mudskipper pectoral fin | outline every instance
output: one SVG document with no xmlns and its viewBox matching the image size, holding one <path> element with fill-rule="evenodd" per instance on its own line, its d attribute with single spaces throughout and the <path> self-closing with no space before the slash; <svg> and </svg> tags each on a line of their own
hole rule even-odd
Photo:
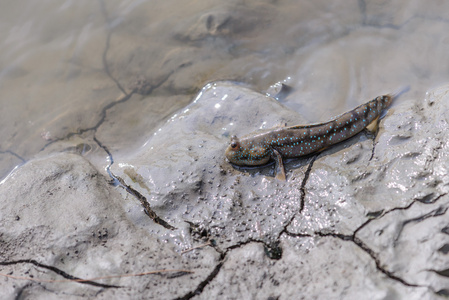
<svg viewBox="0 0 449 300">
<path fill-rule="evenodd" d="M 379 118 L 378 116 L 377 118 L 373 120 L 370 124 L 366 126 L 366 129 L 370 132 L 375 136 L 378 130 Z"/>
<path fill-rule="evenodd" d="M 275 162 L 275 167 L 276 179 L 283 181 L 286 181 L 286 176 L 284 167 L 281 154 L 275 149 L 273 149 L 273 151 Z"/>
</svg>

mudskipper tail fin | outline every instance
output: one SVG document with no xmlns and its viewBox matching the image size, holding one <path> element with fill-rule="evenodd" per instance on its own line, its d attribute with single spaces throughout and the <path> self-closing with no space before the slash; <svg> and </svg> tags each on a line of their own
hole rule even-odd
<svg viewBox="0 0 449 300">
<path fill-rule="evenodd" d="M 398 90 L 391 94 L 390 95 L 393 99 L 393 101 L 398 98 L 403 94 L 409 91 L 410 89 L 410 85 L 408 85 L 406 86 L 398 89 Z"/>
</svg>

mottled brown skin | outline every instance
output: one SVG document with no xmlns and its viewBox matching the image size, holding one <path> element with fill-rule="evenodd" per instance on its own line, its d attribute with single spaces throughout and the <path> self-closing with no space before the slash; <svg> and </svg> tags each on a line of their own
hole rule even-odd
<svg viewBox="0 0 449 300">
<path fill-rule="evenodd" d="M 340 115 L 327 122 L 308 125 L 301 125 L 289 127 L 278 127 L 266 132 L 252 134 L 239 138 L 232 136 L 230 145 L 226 149 L 225 154 L 228 160 L 232 163 L 241 166 L 255 166 L 267 164 L 272 158 L 276 161 L 278 171 L 276 177 L 285 181 L 285 173 L 283 165 L 282 158 L 293 158 L 320 151 L 332 145 L 336 144 L 353 136 L 360 132 L 370 124 L 377 121 L 383 110 L 390 106 L 392 100 L 400 94 L 394 95 L 388 95 L 380 96 L 350 111 Z"/>
</svg>

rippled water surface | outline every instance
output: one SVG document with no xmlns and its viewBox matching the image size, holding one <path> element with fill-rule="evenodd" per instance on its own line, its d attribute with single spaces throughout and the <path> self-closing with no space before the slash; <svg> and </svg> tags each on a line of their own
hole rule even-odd
<svg viewBox="0 0 449 300">
<path fill-rule="evenodd" d="M 411 90 L 401 101 L 413 98 L 423 99 L 427 90 L 449 81 L 449 20 L 447 14 L 449 3 L 416 1 L 260 1 L 175 1 L 171 0 L 133 1 L 47 1 L 3 1 L 0 5 L 0 91 L 1 111 L 0 178 L 5 176 L 13 167 L 26 161 L 45 150 L 76 152 L 105 163 L 106 153 L 98 151 L 103 148 L 118 156 L 141 146 L 159 127 L 162 122 L 187 105 L 204 85 L 214 80 L 230 80 L 244 83 L 263 93 L 276 94 L 275 84 L 283 82 L 292 88 L 279 96 L 279 101 L 303 115 L 310 122 L 323 121 L 383 93 L 388 93 L 410 84 Z"/>
</svg>

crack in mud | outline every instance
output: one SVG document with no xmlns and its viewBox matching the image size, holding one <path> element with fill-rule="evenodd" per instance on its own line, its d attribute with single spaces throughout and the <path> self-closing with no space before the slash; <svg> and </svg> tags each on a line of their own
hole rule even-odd
<svg viewBox="0 0 449 300">
<path fill-rule="evenodd" d="M 107 153 L 110 162 L 106 169 L 107 173 L 108 173 L 112 180 L 111 185 L 118 186 L 122 188 L 127 192 L 139 200 L 141 204 L 144 208 L 145 214 L 149 217 L 156 223 L 162 226 L 167 229 L 173 230 L 178 229 L 171 225 L 162 219 L 154 212 L 146 198 L 142 194 L 125 183 L 123 179 L 113 174 L 110 168 L 114 162 L 113 157 L 108 148 L 104 145 L 94 136 L 94 140 L 98 145 L 101 148 Z"/>
<path fill-rule="evenodd" d="M 358 238 L 354 235 L 348 235 L 336 233 L 327 233 L 315 232 L 316 235 L 322 237 L 332 237 L 337 238 L 343 241 L 347 241 L 352 242 L 356 245 L 371 257 L 375 264 L 377 270 L 381 272 L 391 279 L 397 281 L 406 286 L 411 287 L 428 287 L 421 285 L 407 282 L 406 280 L 396 275 L 392 272 L 383 267 L 380 261 L 375 252 L 371 249 Z"/>
<path fill-rule="evenodd" d="M 111 73 L 107 59 L 107 54 L 110 47 L 110 42 L 113 31 L 108 31 L 106 42 L 105 49 L 102 55 L 102 59 L 104 70 L 108 77 L 115 83 L 117 87 L 124 95 L 117 100 L 108 104 L 101 109 L 99 121 L 94 126 L 86 128 L 82 128 L 75 132 L 68 133 L 65 137 L 53 140 L 44 146 L 41 151 L 45 149 L 50 145 L 56 142 L 68 139 L 75 135 L 79 135 L 93 130 L 93 140 L 107 153 L 109 160 L 109 164 L 106 168 L 108 174 L 111 178 L 114 185 L 119 186 L 124 189 L 130 194 L 139 200 L 144 209 L 145 213 L 156 223 L 170 230 L 175 230 L 176 228 L 169 224 L 158 216 L 152 209 L 146 198 L 140 193 L 125 183 L 123 179 L 113 174 L 110 169 L 114 162 L 112 154 L 105 145 L 104 145 L 96 138 L 95 134 L 98 129 L 105 121 L 107 117 L 108 110 L 119 104 L 123 103 L 129 100 L 136 90 L 127 93 L 120 83 Z M 360 239 L 356 236 L 359 231 L 369 224 L 371 221 L 380 219 L 391 212 L 398 210 L 406 210 L 413 206 L 417 202 L 412 202 L 404 207 L 397 207 L 385 212 L 381 212 L 373 218 L 368 219 L 354 231 L 352 235 L 348 235 L 336 233 L 330 233 L 314 232 L 315 236 L 326 237 L 333 237 L 345 241 L 352 242 L 371 257 L 375 264 L 377 269 L 391 279 L 399 282 L 404 285 L 411 287 L 427 287 L 422 285 L 411 283 L 389 271 L 384 267 L 374 251 L 370 248 Z M 261 241 L 251 239 L 228 247 L 223 251 L 212 245 L 215 250 L 220 254 L 218 263 L 204 280 L 200 282 L 194 290 L 181 297 L 175 298 L 183 300 L 190 299 L 202 293 L 205 287 L 217 277 L 226 260 L 227 255 L 233 250 L 252 243 L 261 243 L 267 248 L 271 248 L 271 246 Z M 278 244 L 282 233 L 292 237 L 314 237 L 314 235 L 289 232 L 287 229 L 299 213 L 300 215 L 304 209 L 306 192 L 305 187 L 309 178 L 313 165 L 319 155 L 315 155 L 310 160 L 300 187 L 300 202 L 298 210 L 285 225 L 283 229 L 279 234 L 276 241 Z M 46 265 L 33 260 L 16 260 L 18 261 L 0 262 L 2 266 L 27 263 L 49 270 L 67 279 L 74 280 L 82 279 L 71 275 L 55 267 Z M 449 208 L 440 207 L 432 211 L 419 217 L 404 221 L 396 239 L 398 239 L 404 227 L 408 224 L 415 222 L 419 222 L 425 219 L 442 215 L 446 213 Z M 385 27 L 398 29 L 406 23 L 399 26 L 391 24 L 381 26 L 377 26 L 373 24 L 368 24 L 366 12 L 366 4 L 364 0 L 359 0 L 359 4 L 363 19 L 362 24 L 366 26 Z M 83 281 L 77 283 L 106 288 L 120 288 L 120 286 L 104 284 L 93 281 Z M 173 71 L 156 84 L 150 87 L 148 94 L 151 94 L 154 90 L 162 85 L 172 75 Z M 107 24 L 110 24 L 105 6 L 104 1 L 99 1 Z M 24 162 L 27 160 L 9 150 L 7 151 L 0 151 L 0 153 L 9 153 Z M 369 161 L 373 160 L 376 145 L 374 136 L 371 156 Z M 15 298 L 20 298 L 24 290 L 32 284 L 23 286 Z M 444 295 L 449 295 L 444 289 L 438 292 Z M 440 271 L 430 270 L 437 273 Z"/>
<path fill-rule="evenodd" d="M 124 95 L 117 100 L 108 104 L 104 107 L 102 109 L 100 113 L 100 119 L 95 125 L 91 127 L 78 129 L 76 132 L 69 133 L 64 137 L 53 140 L 46 144 L 40 151 L 42 151 L 52 144 L 59 141 L 68 139 L 75 135 L 80 135 L 89 131 L 94 131 L 94 134 L 98 128 L 103 124 L 105 120 L 107 115 L 107 111 L 116 105 L 127 101 L 130 99 L 134 92 L 126 93 L 125 89 L 121 86 L 117 79 L 111 74 L 107 60 L 107 54 L 109 50 L 110 46 L 110 39 L 113 32 L 108 28 L 107 36 L 106 41 L 105 48 L 102 54 L 102 60 L 103 68 L 107 76 L 115 83 L 117 87 Z M 101 10 L 105 19 L 107 25 L 109 26 L 110 22 L 108 18 L 105 6 L 103 1 L 99 1 Z M 154 90 L 155 86 L 152 90 Z"/>
<path fill-rule="evenodd" d="M 80 298 L 82 298 L 86 296 L 85 294 L 81 294 L 69 293 L 62 291 L 58 291 L 51 289 L 47 286 L 43 284 L 38 282 L 34 282 L 34 283 L 27 284 L 21 288 L 14 299 L 19 300 L 28 299 L 27 295 L 23 297 L 23 293 L 29 288 L 33 288 L 36 286 L 47 292 L 51 293 L 58 297 L 58 299 L 62 299 L 63 297 L 67 297 L 74 296 Z M 95 297 L 104 291 L 104 289 L 98 289 L 93 295 Z"/>
<path fill-rule="evenodd" d="M 374 157 L 375 153 L 376 145 L 376 140 L 379 129 L 380 123 L 381 120 L 378 120 L 377 123 L 376 128 L 374 132 L 367 128 L 364 128 L 363 132 L 365 136 L 366 137 L 371 140 L 372 140 L 373 145 L 371 151 L 371 155 L 368 161 L 370 162 Z"/>
<path fill-rule="evenodd" d="M 350 240 L 349 238 L 348 241 L 352 241 L 354 243 L 361 249 L 367 253 L 373 260 L 375 263 L 377 269 L 391 279 L 392 279 L 399 282 L 404 285 L 411 287 L 427 287 L 422 285 L 410 283 L 408 282 L 404 279 L 398 276 L 397 276 L 392 272 L 388 270 L 381 265 L 380 259 L 376 256 L 375 252 L 366 245 L 358 238 L 354 236 L 350 236 Z M 344 240 L 346 239 L 341 239 Z"/>
<path fill-rule="evenodd" d="M 264 247 L 265 254 L 271 259 L 280 259 L 282 256 L 282 248 L 278 245 L 280 244 L 279 237 L 284 233 L 289 234 L 287 228 L 291 223 L 299 212 L 300 214 L 304 208 L 305 194 L 306 196 L 305 187 L 314 163 L 320 154 L 317 154 L 312 157 L 309 162 L 300 187 L 300 207 L 297 213 L 295 213 L 287 223 L 279 234 L 275 242 L 268 244 L 263 241 L 253 239 L 249 239 L 246 241 L 237 243 L 234 245 L 227 247 L 225 251 L 221 250 L 214 244 L 210 244 L 220 255 L 219 262 L 212 272 L 198 285 L 196 289 L 192 291 L 181 297 L 176 298 L 174 299 L 181 300 L 187 300 L 192 298 L 197 295 L 201 294 L 204 289 L 219 273 L 223 265 L 227 255 L 231 250 L 244 246 L 250 243 L 262 243 Z"/>
<path fill-rule="evenodd" d="M 117 88 L 124 94 L 116 100 L 104 106 L 101 110 L 99 114 L 99 121 L 94 125 L 90 127 L 78 129 L 76 132 L 69 132 L 66 136 L 59 138 L 54 139 L 42 147 L 41 151 L 45 150 L 49 146 L 59 141 L 66 140 L 73 136 L 82 134 L 91 131 L 95 134 L 98 128 L 105 122 L 107 115 L 107 111 L 117 105 L 125 102 L 129 100 L 133 94 L 138 91 L 134 89 L 128 93 L 126 91 L 115 77 L 111 73 L 107 59 L 107 54 L 109 50 L 110 46 L 110 41 L 112 34 L 112 32 L 109 27 L 111 22 L 108 17 L 106 9 L 104 5 L 104 1 L 99 1 L 101 9 L 105 19 L 108 29 L 106 41 L 105 48 L 102 54 L 102 62 L 104 71 L 109 78 L 115 83 Z M 146 95 L 148 95 L 165 83 L 173 73 L 175 71 L 171 71 L 157 82 L 153 84 L 147 84 L 149 85 L 146 89 Z"/>
<path fill-rule="evenodd" d="M 253 239 L 249 239 L 244 242 L 240 242 L 226 248 L 225 252 L 218 248 L 218 246 L 213 243 L 211 245 L 220 255 L 219 262 L 211 273 L 199 284 L 195 290 L 191 291 L 185 295 L 174 299 L 178 300 L 187 300 L 192 298 L 197 295 L 201 294 L 204 289 L 219 273 L 223 265 L 227 255 L 231 250 L 244 246 L 250 243 L 262 243 L 264 247 L 265 254 L 271 259 L 280 259 L 282 256 L 282 249 L 279 245 L 280 243 L 279 239 L 283 233 L 290 234 L 287 229 L 298 213 L 301 213 L 304 207 L 305 195 L 305 186 L 307 182 L 314 163 L 320 154 L 315 154 L 310 160 L 306 171 L 300 187 L 300 207 L 297 213 L 294 214 L 284 227 L 277 237 L 276 241 L 270 244 L 268 244 L 265 242 Z"/>
<path fill-rule="evenodd" d="M 251 243 L 262 243 L 265 247 L 266 245 L 264 242 L 252 239 L 246 240 L 248 241 L 238 243 L 234 245 L 227 247 L 224 251 L 220 249 L 214 244 L 210 245 L 214 248 L 214 250 L 220 254 L 219 262 L 208 276 L 202 281 L 198 285 L 194 290 L 189 292 L 185 296 L 175 298 L 174 300 L 187 300 L 193 298 L 193 297 L 201 294 L 206 286 L 212 281 L 214 280 L 219 273 L 224 263 L 229 252 L 233 250 L 247 245 Z"/>
<path fill-rule="evenodd" d="M 368 161 L 370 162 L 370 160 L 371 162 L 375 154 L 375 150 L 376 146 L 375 138 L 376 137 L 372 138 L 373 144 L 372 148 L 371 155 Z"/>
<path fill-rule="evenodd" d="M 56 142 L 68 139 L 75 135 L 79 135 L 93 130 L 93 140 L 107 153 L 109 160 L 109 164 L 106 168 L 108 174 L 112 180 L 112 184 L 119 186 L 124 189 L 130 194 L 139 200 L 144 209 L 145 213 L 156 223 L 170 230 L 177 229 L 159 217 L 152 209 L 146 198 L 142 194 L 125 183 L 123 179 L 113 174 L 110 169 L 114 162 L 112 154 L 105 145 L 104 145 L 96 138 L 95 134 L 98 129 L 105 121 L 107 117 L 108 110 L 119 104 L 123 103 L 129 100 L 136 90 L 127 93 L 120 83 L 111 73 L 107 59 L 107 55 L 110 45 L 112 33 L 108 27 L 105 49 L 102 55 L 102 61 L 105 73 L 115 83 L 117 87 L 123 94 L 119 99 L 104 106 L 99 115 L 99 120 L 94 126 L 86 128 L 82 128 L 75 132 L 68 133 L 65 137 L 53 140 L 44 146 L 41 151 Z M 280 237 L 285 234 L 291 237 L 312 237 L 316 236 L 325 237 L 333 237 L 345 241 L 352 242 L 371 257 L 375 264 L 377 269 L 391 279 L 399 282 L 404 285 L 411 287 L 425 287 L 425 286 L 408 282 L 385 268 L 381 263 L 375 252 L 356 236 L 358 232 L 366 226 L 372 221 L 383 217 L 387 214 L 396 210 L 407 210 L 417 202 L 412 202 L 408 205 L 404 207 L 397 207 L 385 212 L 382 211 L 374 217 L 369 219 L 357 228 L 352 235 L 348 235 L 336 233 L 330 233 L 314 232 L 315 235 L 289 232 L 287 229 L 298 214 L 301 214 L 304 208 L 306 192 L 305 187 L 309 178 L 313 165 L 319 155 L 315 155 L 310 160 L 300 187 L 300 203 L 298 211 L 291 217 L 277 237 L 276 242 L 279 244 Z M 224 264 L 228 253 L 233 250 L 252 243 L 262 243 L 266 249 L 271 249 L 273 245 L 257 240 L 249 239 L 249 240 L 227 247 L 224 252 L 212 244 L 212 246 L 220 255 L 218 263 L 205 279 L 198 284 L 196 288 L 185 295 L 177 298 L 183 300 L 190 299 L 202 293 L 205 287 L 216 278 Z M 18 261 L 0 262 L 2 266 L 27 263 L 49 270 L 67 279 L 74 280 L 82 279 L 71 275 L 55 267 L 46 265 L 33 260 L 16 260 Z M 418 222 L 428 218 L 442 215 L 447 212 L 447 208 L 440 207 L 432 211 L 419 217 L 404 221 L 396 240 L 398 239 L 403 228 L 408 224 L 414 222 Z M 366 26 L 387 27 L 399 30 L 400 26 L 389 24 L 378 26 L 367 23 L 366 4 L 364 0 L 359 0 L 359 4 L 363 19 L 362 24 Z M 92 281 L 83 281 L 78 283 L 107 288 L 120 288 L 120 286 L 103 284 Z M 150 95 L 154 90 L 162 85 L 171 76 L 173 71 L 152 86 L 147 90 Z M 110 23 L 104 1 L 99 1 L 106 22 L 109 27 Z M 373 159 L 376 147 L 375 136 L 372 137 L 373 143 L 372 152 L 369 161 Z M 9 150 L 0 152 L 11 154 L 24 162 L 27 160 Z M 20 291 L 17 296 L 18 298 L 22 294 L 25 288 L 32 285 L 25 285 Z M 445 290 L 439 291 L 446 296 Z M 266 250 L 267 256 L 271 258 Z M 431 270 L 437 273 L 439 271 Z"/>
<path fill-rule="evenodd" d="M 73 280 L 73 282 L 77 282 L 77 283 L 90 285 L 99 287 L 108 288 L 121 288 L 121 286 L 111 285 L 106 284 L 98 283 L 94 281 L 87 280 L 85 281 L 81 278 L 71 275 L 63 271 L 58 268 L 40 263 L 35 260 L 31 259 L 23 259 L 21 260 L 0 262 L 0 266 L 5 266 L 19 264 L 32 264 L 38 267 L 46 269 L 51 271 L 69 280 Z"/>
<path fill-rule="evenodd" d="M 285 234 L 291 237 L 313 237 L 313 235 L 309 234 L 299 233 L 295 233 L 285 230 L 284 233 Z"/>
<path fill-rule="evenodd" d="M 428 213 L 415 218 L 404 220 L 401 225 L 398 233 L 394 240 L 395 244 L 398 240 L 405 226 L 411 223 L 418 222 L 420 222 L 426 219 L 443 215 L 447 212 L 448 208 L 449 207 L 443 207 L 441 206 L 433 210 Z"/>
<path fill-rule="evenodd" d="M 280 259 L 282 256 L 282 248 L 278 245 L 280 244 L 279 237 L 284 233 L 288 233 L 287 228 L 294 219 L 296 217 L 297 213 L 301 213 L 304 208 L 304 202 L 306 194 L 305 187 L 309 178 L 310 173 L 312 170 L 313 164 L 318 157 L 319 154 L 313 156 L 310 160 L 305 173 L 304 172 L 304 177 L 301 183 L 300 190 L 301 195 L 300 202 L 300 206 L 298 212 L 294 214 L 284 227 L 284 228 L 279 234 L 277 238 L 273 243 L 269 244 L 265 242 L 253 239 L 248 239 L 247 241 L 238 243 L 234 245 L 227 247 L 225 251 L 221 250 L 214 243 L 212 246 L 220 255 L 219 262 L 208 276 L 197 286 L 195 290 L 191 291 L 185 295 L 180 297 L 174 299 L 181 300 L 187 300 L 192 298 L 197 295 L 201 294 L 204 289 L 219 273 L 223 265 L 227 255 L 231 250 L 236 249 L 251 243 L 262 243 L 264 247 L 265 254 L 271 259 Z"/>
<path fill-rule="evenodd" d="M 201 294 L 204 289 L 218 274 L 222 267 L 223 266 L 225 257 L 221 257 L 219 262 L 211 273 L 207 276 L 205 280 L 204 280 L 198 285 L 196 289 L 192 291 L 181 297 L 175 298 L 177 300 L 187 300 L 192 298 L 197 295 Z"/>
<path fill-rule="evenodd" d="M 314 163 L 319 155 L 320 154 L 317 154 L 312 157 L 309 163 L 306 171 L 304 175 L 304 178 L 301 184 L 300 189 L 300 207 L 298 212 L 299 214 L 303 211 L 304 207 L 306 191 L 305 193 L 305 186 L 308 180 Z M 290 223 L 294 220 L 292 218 L 289 223 Z"/>
<path fill-rule="evenodd" d="M 17 300 L 22 299 L 22 295 L 26 289 L 34 285 L 31 283 L 29 283 L 25 285 L 20 288 L 16 295 L 14 299 Z"/>
<path fill-rule="evenodd" d="M 139 192 L 128 185 L 126 185 L 124 181 L 119 177 L 114 176 L 116 175 L 111 175 L 117 180 L 120 182 L 120 186 L 123 188 L 130 194 L 139 200 L 144 208 L 145 214 L 149 217 L 156 223 L 162 226 L 167 229 L 172 230 L 178 229 L 167 222 L 160 218 L 152 209 L 146 198 L 140 193 Z"/>
<path fill-rule="evenodd" d="M 22 163 L 26 162 L 26 159 L 25 159 L 16 153 L 10 150 L 5 150 L 7 151 L 0 151 L 0 154 L 9 154 L 19 159 L 19 161 L 20 159 Z"/>
<path fill-rule="evenodd" d="M 305 172 L 304 177 L 301 183 L 300 190 L 300 206 L 297 212 L 292 215 L 290 219 L 284 226 L 283 230 L 278 234 L 277 239 L 278 240 L 283 233 L 287 232 L 287 229 L 296 217 L 298 213 L 299 214 L 303 211 L 305 203 L 305 198 L 306 194 L 305 187 L 309 178 L 313 165 L 317 158 L 318 158 L 319 154 L 315 154 L 310 160 L 308 164 L 307 168 Z"/>
<path fill-rule="evenodd" d="M 414 201 L 404 207 L 396 207 L 385 212 L 381 212 L 375 217 L 366 221 L 355 230 L 352 235 L 349 235 L 337 233 L 331 233 L 315 232 L 314 235 L 299 233 L 293 233 L 286 230 L 283 232 L 287 235 L 293 237 L 312 237 L 316 236 L 325 237 L 332 237 L 337 238 L 343 241 L 347 241 L 352 242 L 370 256 L 376 265 L 376 269 L 383 273 L 389 278 L 409 287 L 425 287 L 433 290 L 431 287 L 419 284 L 411 283 L 389 271 L 381 263 L 375 252 L 364 243 L 361 239 L 356 236 L 358 232 L 370 223 L 371 221 L 380 219 L 392 212 L 399 210 L 407 210 L 413 206 L 413 205 L 418 202 Z M 448 209 L 441 206 L 421 216 L 404 221 L 401 227 L 402 232 L 403 227 L 412 222 L 419 222 L 429 218 L 444 215 Z M 438 294 L 440 292 L 445 293 L 445 290 L 434 292 Z M 449 277 L 449 270 L 448 275 Z"/>
<path fill-rule="evenodd" d="M 109 29 L 107 34 L 105 50 L 102 55 L 102 61 L 106 74 L 114 81 L 117 86 L 125 95 L 127 94 L 125 90 L 120 84 L 117 79 L 114 78 L 111 73 L 107 61 L 107 53 L 109 49 L 110 45 L 110 41 L 112 33 L 112 32 L 109 27 L 108 29 Z M 101 11 L 107 25 L 110 26 L 111 22 L 109 19 L 109 17 L 103 0 L 99 1 Z"/>
<path fill-rule="evenodd" d="M 392 212 L 399 210 L 406 210 L 412 207 L 417 202 L 413 201 L 407 205 L 403 207 L 396 207 L 389 210 L 385 212 L 384 211 L 380 211 L 379 214 L 367 220 L 363 223 L 354 231 L 353 236 L 355 237 L 359 231 L 369 224 L 370 223 L 375 220 L 381 219 L 382 218 L 386 215 Z"/>
<path fill-rule="evenodd" d="M 353 236 L 355 237 L 359 231 L 373 221 L 376 220 L 383 218 L 386 215 L 395 211 L 402 210 L 407 210 L 417 203 L 428 204 L 434 204 L 437 200 L 446 195 L 446 193 L 443 193 L 436 197 L 435 201 L 427 203 L 426 202 L 414 201 L 411 202 L 407 205 L 403 207 L 395 207 L 385 212 L 383 211 L 378 212 L 371 218 L 367 220 L 363 223 L 354 231 Z M 441 207 L 431 212 L 434 212 L 442 208 L 443 207 Z M 443 214 L 445 213 L 447 209 L 443 212 Z"/>
<path fill-rule="evenodd" d="M 86 128 L 81 128 L 74 132 L 69 133 L 64 137 L 52 140 L 43 147 L 40 151 L 44 150 L 49 146 L 59 141 L 66 140 L 73 136 L 82 134 L 93 130 L 93 140 L 108 154 L 109 164 L 106 168 L 107 173 L 111 178 L 114 185 L 122 187 L 130 194 L 139 200 L 144 208 L 146 214 L 156 223 L 168 229 L 172 230 L 177 229 L 160 218 L 151 208 L 146 198 L 136 190 L 125 184 L 123 180 L 112 173 L 110 169 L 114 161 L 112 154 L 105 145 L 102 144 L 95 136 L 97 130 L 106 121 L 108 110 L 119 104 L 123 103 L 129 100 L 136 91 L 136 88 L 129 93 L 128 94 L 116 78 L 111 73 L 107 59 L 107 54 L 109 50 L 112 33 L 109 27 L 111 22 L 109 20 L 104 1 L 99 1 L 101 10 L 108 26 L 108 30 L 105 48 L 102 55 L 102 61 L 104 70 L 108 77 L 115 83 L 117 88 L 124 94 L 116 100 L 106 105 L 101 109 L 98 122 L 94 126 Z M 146 94 L 151 94 L 156 89 L 166 82 L 173 72 L 170 72 L 158 82 L 147 87 Z M 26 160 L 16 155 L 20 160 L 24 161 Z"/>
</svg>

